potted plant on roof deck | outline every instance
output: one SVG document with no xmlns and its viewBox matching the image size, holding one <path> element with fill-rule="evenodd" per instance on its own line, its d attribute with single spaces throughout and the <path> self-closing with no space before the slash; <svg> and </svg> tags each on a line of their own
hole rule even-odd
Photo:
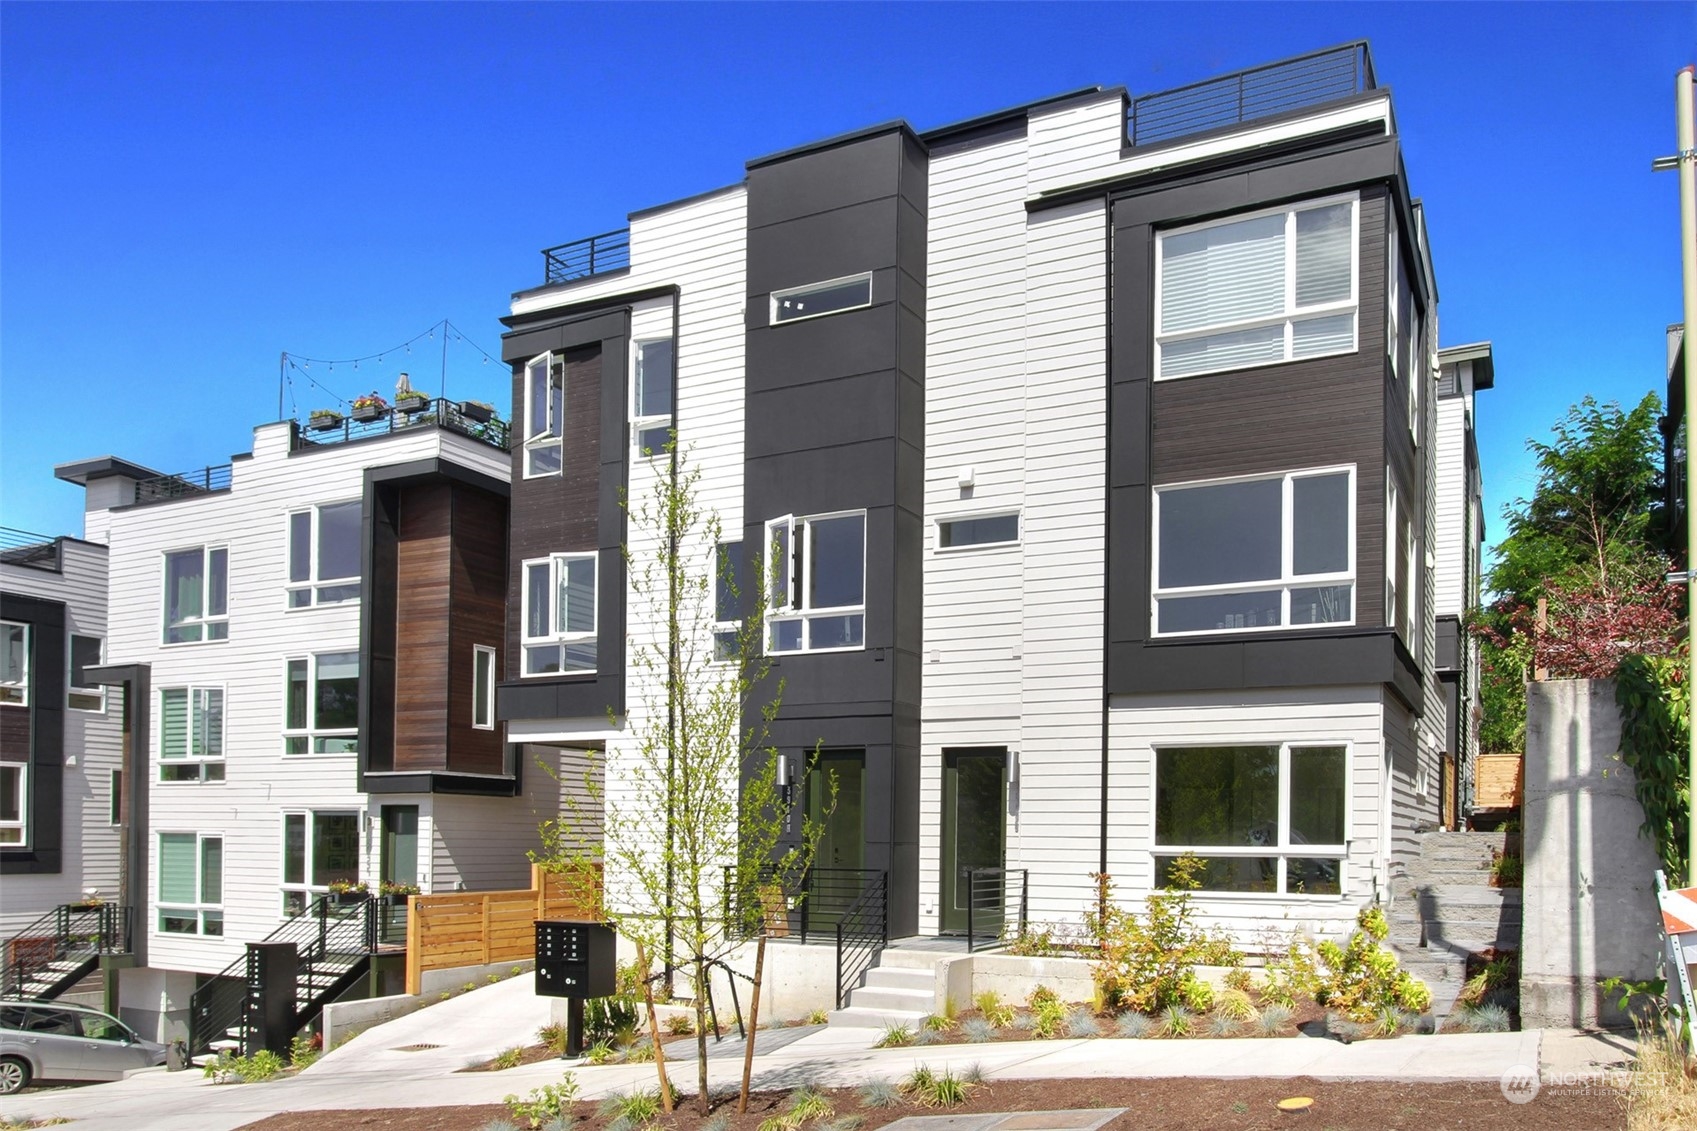
<svg viewBox="0 0 1697 1131">
<path fill-rule="evenodd" d="M 424 393 L 409 388 L 397 394 L 397 399 L 395 405 L 396 410 L 410 415 L 427 411 L 431 399 Z"/>
<path fill-rule="evenodd" d="M 342 417 L 340 413 L 331 409 L 313 409 L 309 417 L 308 428 L 313 431 L 328 431 L 340 427 L 342 423 Z"/>
<path fill-rule="evenodd" d="M 468 419 L 480 423 L 486 423 L 492 420 L 494 416 L 494 406 L 482 401 L 469 400 L 461 403 L 460 408 L 461 414 Z"/>
<path fill-rule="evenodd" d="M 355 421 L 366 423 L 372 422 L 382 418 L 388 410 L 388 404 L 379 394 L 373 392 L 357 398 L 352 403 L 352 416 Z"/>
</svg>

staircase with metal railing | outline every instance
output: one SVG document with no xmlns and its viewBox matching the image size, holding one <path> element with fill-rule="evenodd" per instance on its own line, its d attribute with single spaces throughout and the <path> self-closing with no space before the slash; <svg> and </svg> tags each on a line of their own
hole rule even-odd
<svg viewBox="0 0 1697 1131">
<path fill-rule="evenodd" d="M 60 904 L 6 941 L 4 970 L 0 974 L 0 996 L 17 1000 L 51 1000 L 70 989 L 98 967 L 101 955 L 125 953 L 129 950 L 129 908 L 109 903 L 94 904 Z"/>
<path fill-rule="evenodd" d="M 293 1024 L 296 1031 L 317 1019 L 325 1004 L 335 1000 L 366 975 L 378 946 L 383 901 L 362 892 L 321 896 L 302 914 L 287 921 L 261 941 L 293 944 L 298 962 L 293 1007 Z M 249 1056 L 257 1047 L 260 1003 L 248 989 L 257 983 L 257 952 L 251 949 L 195 991 L 190 1004 L 189 1049 L 191 1056 L 231 1049 Z"/>
</svg>

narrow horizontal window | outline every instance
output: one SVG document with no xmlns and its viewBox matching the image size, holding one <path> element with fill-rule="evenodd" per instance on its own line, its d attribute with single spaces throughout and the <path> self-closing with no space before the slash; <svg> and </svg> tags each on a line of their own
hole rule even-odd
<svg viewBox="0 0 1697 1131">
<path fill-rule="evenodd" d="M 1006 514 L 938 521 L 938 548 L 947 549 L 1015 543 L 1020 539 L 1020 515 Z"/>
<path fill-rule="evenodd" d="M 771 322 L 777 324 L 842 312 L 868 306 L 871 302 L 872 275 L 866 274 L 843 278 L 773 292 L 771 298 Z"/>
</svg>

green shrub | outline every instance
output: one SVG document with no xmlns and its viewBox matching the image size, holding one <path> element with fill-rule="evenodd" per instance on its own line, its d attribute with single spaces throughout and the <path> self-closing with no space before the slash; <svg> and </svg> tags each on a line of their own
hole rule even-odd
<svg viewBox="0 0 1697 1131">
<path fill-rule="evenodd" d="M 1208 1030 L 1211 1036 L 1222 1038 L 1236 1037 L 1242 1029 L 1242 1022 L 1222 1012 L 1216 1012 L 1208 1017 Z"/>
<path fill-rule="evenodd" d="M 567 1071 L 560 1083 L 533 1089 L 525 1099 L 511 1093 L 502 1100 L 509 1108 L 514 1119 L 530 1129 L 540 1128 L 545 1122 L 561 1117 L 567 1113 L 576 1099 L 579 1088 L 574 1075 Z"/>
<path fill-rule="evenodd" d="M 1160 1016 L 1160 1026 L 1162 1035 L 1168 1037 L 1185 1037 L 1192 1033 L 1195 1020 L 1194 1013 L 1184 1006 L 1176 1003 L 1166 1006 Z"/>
<path fill-rule="evenodd" d="M 322 1034 L 299 1034 L 292 1039 L 290 1046 L 289 1063 L 297 1069 L 304 1069 L 314 1063 L 322 1054 Z"/>
<path fill-rule="evenodd" d="M 1181 985 L 1181 996 L 1186 1007 L 1199 1014 L 1208 1012 L 1214 1005 L 1214 991 L 1209 983 L 1194 977 Z"/>
<path fill-rule="evenodd" d="M 568 1033 L 566 1026 L 558 1023 L 551 1023 L 541 1027 L 538 1031 L 540 1041 L 552 1054 L 563 1057 Z"/>
<path fill-rule="evenodd" d="M 1043 1005 L 1059 1002 L 1059 998 L 1057 992 L 1046 986 L 1039 984 L 1029 993 L 1026 1004 L 1033 1012 Z"/>
<path fill-rule="evenodd" d="M 961 1033 L 965 1040 L 972 1043 L 982 1043 L 992 1040 L 997 1028 L 987 1019 L 980 1017 L 967 1019 L 961 1026 Z"/>
<path fill-rule="evenodd" d="M 522 1047 L 515 1046 L 500 1052 L 489 1062 L 493 1070 L 507 1070 L 518 1066 L 522 1059 L 524 1051 Z"/>
<path fill-rule="evenodd" d="M 921 1023 L 923 1029 L 946 1033 L 954 1029 L 954 1022 L 946 1016 L 936 1015 L 927 1015 Z"/>
<path fill-rule="evenodd" d="M 894 1024 L 885 1026 L 883 1034 L 873 1047 L 878 1048 L 890 1048 L 905 1047 L 913 1043 L 913 1032 L 904 1025 Z"/>
<path fill-rule="evenodd" d="M 1115 1027 L 1116 1035 L 1123 1038 L 1139 1039 L 1149 1035 L 1154 1023 L 1148 1015 L 1132 1011 L 1126 1011 L 1117 1017 Z"/>
<path fill-rule="evenodd" d="M 1270 1003 L 1263 1006 L 1256 1021 L 1257 1029 L 1262 1036 L 1279 1036 L 1294 1017 L 1294 1009 L 1284 1004 Z"/>
<path fill-rule="evenodd" d="M 591 999 L 584 1005 L 584 1038 L 592 1044 L 603 1039 L 615 1044 L 627 1044 L 633 1039 L 639 1024 L 635 989 L 626 989 L 626 975 L 622 968 L 620 972 L 621 984 L 620 992 L 610 997 Z"/>
<path fill-rule="evenodd" d="M 1127 1006 L 1140 1012 L 1157 1012 L 1179 1002 L 1191 1008 L 1204 994 L 1194 968 L 1200 965 L 1240 967 L 1243 958 L 1226 939 L 1209 933 L 1193 921 L 1192 892 L 1200 886 L 1205 863 L 1188 853 L 1175 861 L 1169 871 L 1170 886 L 1147 897 L 1145 917 L 1113 904 L 1110 878 L 1104 875 L 1097 876 L 1100 898 L 1086 915 L 1089 930 L 1100 942 L 1099 954 L 1092 967 L 1102 1004 L 1109 1007 Z"/>
<path fill-rule="evenodd" d="M 1034 1038 L 1049 1039 L 1058 1035 L 1067 1019 L 1067 1007 L 1056 998 L 1050 997 L 1034 1003 L 1032 1017 L 1031 1032 Z"/>
<path fill-rule="evenodd" d="M 1358 929 L 1343 946 L 1331 940 L 1322 941 L 1317 948 L 1320 965 L 1314 998 L 1331 1012 L 1342 1015 L 1358 1025 L 1374 1026 L 1385 1008 L 1399 1008 L 1415 1014 L 1425 1013 L 1431 1006 L 1430 990 L 1423 983 L 1398 968 L 1396 956 L 1378 944 L 1388 933 L 1388 924 L 1379 908 L 1362 909 L 1357 918 Z"/>
<path fill-rule="evenodd" d="M 943 1043 L 945 1035 L 942 1031 L 922 1027 L 912 1033 L 912 1044 L 916 1046 L 927 1046 Z"/>
<path fill-rule="evenodd" d="M 1248 970 L 1240 966 L 1228 970 L 1223 979 L 1226 988 L 1247 994 L 1252 988 L 1252 976 Z"/>
<path fill-rule="evenodd" d="M 625 1093 L 614 1093 L 602 1101 L 598 1110 L 603 1117 L 612 1117 L 613 1122 L 623 1122 L 626 1127 L 643 1127 L 656 1121 L 662 1112 L 660 1095 L 657 1089 L 646 1089 L 635 1088 Z"/>
<path fill-rule="evenodd" d="M 603 1065 L 617 1059 L 618 1051 L 609 1039 L 603 1039 L 594 1042 L 585 1049 L 585 1059 L 593 1066 Z M 564 1038 L 562 1034 L 562 1051 Z"/>
<path fill-rule="evenodd" d="M 762 1121 L 759 1125 L 759 1131 L 796 1131 L 810 1121 L 829 1120 L 835 1113 L 828 1100 L 814 1089 L 804 1087 L 793 1093 L 785 1110 Z"/>
<path fill-rule="evenodd" d="M 1093 1014 L 1088 1009 L 1080 1008 L 1067 1015 L 1065 1022 L 1065 1031 L 1068 1038 L 1080 1039 L 1101 1036 L 1101 1025 Z"/>
<path fill-rule="evenodd" d="M 229 1083 L 233 1078 L 245 1083 L 256 1083 L 270 1080 L 284 1070 L 286 1066 L 281 1056 L 269 1050 L 262 1049 L 248 1057 L 237 1056 L 233 1051 L 226 1049 L 203 1067 L 203 1076 L 219 1084 Z"/>
<path fill-rule="evenodd" d="M 824 1025 L 828 1023 L 829 1019 L 829 1011 L 823 1008 L 817 1008 L 810 1011 L 807 1015 L 805 1020 L 808 1025 Z"/>
<path fill-rule="evenodd" d="M 983 1018 L 995 1028 L 1005 1028 L 1010 1026 L 1014 1019 L 1014 1010 L 1009 1006 L 1001 1002 L 998 994 L 993 990 L 986 990 L 976 995 L 973 999 Z"/>
<path fill-rule="evenodd" d="M 859 1092 L 860 1103 L 863 1107 L 874 1108 L 890 1108 L 900 1106 L 904 1101 L 904 1097 L 899 1087 L 886 1081 L 875 1081 L 862 1087 Z"/>
<path fill-rule="evenodd" d="M 664 1021 L 664 1026 L 670 1035 L 683 1036 L 694 1035 L 694 1025 L 692 1019 L 687 1014 L 673 1014 Z"/>
<path fill-rule="evenodd" d="M 1238 1022 L 1250 1022 L 1256 1018 L 1256 1009 L 1248 993 L 1236 988 L 1229 988 L 1220 992 L 1215 998 L 1214 1007 L 1216 1012 Z"/>
<path fill-rule="evenodd" d="M 934 1072 L 922 1064 L 903 1082 L 902 1089 L 922 1106 L 935 1108 L 959 1106 L 965 1102 L 974 1086 L 946 1069 L 940 1073 Z"/>
</svg>

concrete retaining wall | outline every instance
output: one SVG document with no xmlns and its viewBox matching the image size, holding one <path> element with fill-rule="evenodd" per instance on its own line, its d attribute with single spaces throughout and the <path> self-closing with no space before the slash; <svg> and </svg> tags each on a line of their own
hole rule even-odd
<svg viewBox="0 0 1697 1131">
<path fill-rule="evenodd" d="M 493 973 L 505 980 L 516 966 L 522 968 L 520 976 L 529 978 L 535 962 L 528 960 L 522 962 L 506 962 L 482 966 L 464 967 L 424 972 L 422 980 L 424 991 L 416 995 L 398 995 L 333 1002 L 324 1007 L 320 1021 L 324 1049 L 328 1050 L 363 1031 L 406 1015 L 440 1001 L 442 993 L 461 990 L 467 982 L 483 985 Z"/>
<path fill-rule="evenodd" d="M 1521 1003 L 1524 1027 L 1617 1025 L 1629 1022 L 1598 988 L 1599 981 L 1613 975 L 1638 981 L 1656 976 L 1661 937 L 1653 876 L 1660 864 L 1653 844 L 1639 832 L 1645 816 L 1634 794 L 1635 778 L 1619 759 L 1620 720 L 1612 681 L 1563 680 L 1529 683 L 1523 818 L 1524 866 Z"/>
</svg>

